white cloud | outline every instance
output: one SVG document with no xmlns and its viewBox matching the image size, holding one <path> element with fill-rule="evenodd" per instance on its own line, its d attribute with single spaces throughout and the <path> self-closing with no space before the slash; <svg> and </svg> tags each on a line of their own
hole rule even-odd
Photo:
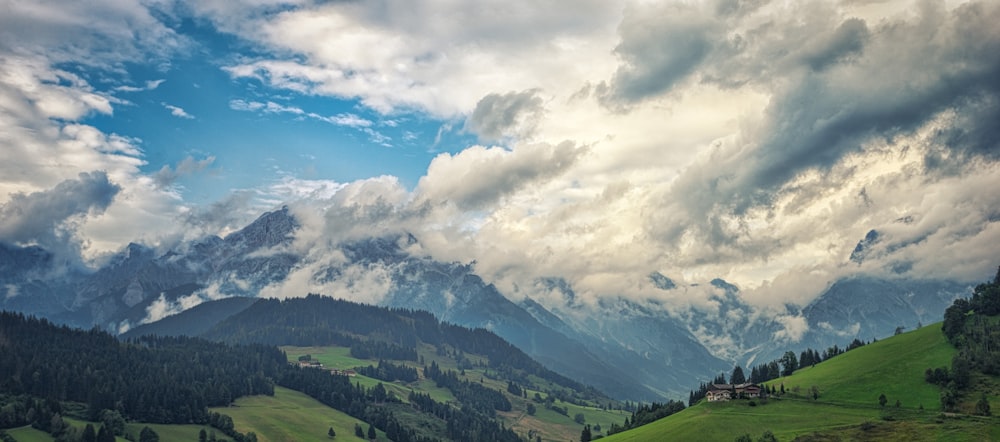
<svg viewBox="0 0 1000 442">
<path fill-rule="evenodd" d="M 172 115 L 179 118 L 188 119 L 194 119 L 194 117 L 188 113 L 182 108 L 172 105 L 165 103 L 161 103 L 166 109 L 170 111 Z"/>
<path fill-rule="evenodd" d="M 322 263 L 334 240 L 406 230 L 420 238 L 422 251 L 442 259 L 476 263 L 476 270 L 509 294 L 542 276 L 570 280 L 582 303 L 615 296 L 711 308 L 709 296 L 698 287 L 666 292 L 652 287 L 646 275 L 655 270 L 692 284 L 720 277 L 740 285 L 745 300 L 761 307 L 808 302 L 835 279 L 855 272 L 978 280 L 992 273 L 1000 231 L 997 192 L 982 192 L 1000 182 L 995 117 L 1000 116 L 1000 92 L 997 87 L 1000 7 L 991 2 L 944 3 L 882 2 L 545 2 L 536 4 L 494 1 L 446 5 L 436 1 L 338 2 L 216 0 L 190 3 L 181 8 L 254 45 L 254 57 L 222 60 L 230 77 L 252 80 L 254 99 L 231 99 L 231 110 L 321 121 L 355 130 L 376 145 L 392 145 L 390 123 L 411 116 L 440 126 L 431 151 L 442 150 L 412 191 L 390 176 L 345 183 L 287 177 L 201 212 L 186 208 L 170 185 L 184 164 L 144 177 L 141 141 L 99 131 L 78 121 L 91 114 L 111 114 L 116 100 L 81 77 L 53 67 L 86 51 L 106 67 L 147 52 L 165 55 L 185 42 L 138 2 L 109 2 L 76 18 L 82 7 L 19 3 L 0 22 L 0 30 L 25 39 L 3 38 L 0 78 L 0 142 L 6 148 L 0 194 L 40 192 L 82 172 L 102 170 L 123 190 L 103 216 L 80 225 L 95 250 L 108 250 L 123 238 L 184 216 L 208 228 L 231 229 L 236 220 L 216 213 L 240 205 L 289 203 L 306 224 L 297 244 Z M 295 105 L 276 94 L 357 99 L 361 104 L 347 112 L 322 113 Z M 873 228 L 884 233 L 884 241 L 861 266 L 846 263 L 854 244 Z M 499 146 L 439 146 L 463 121 L 465 130 Z M 799 339 L 803 323 L 788 316 L 782 338 Z M 319 287 L 306 270 L 293 279 L 298 288 Z M 71 28 L 56 40 L 49 30 Z M 361 285 L 384 289 L 377 278 Z"/>
<path fill-rule="evenodd" d="M 107 183 L 119 189 L 112 200 L 100 210 L 86 210 L 66 218 L 57 217 L 41 225 L 47 226 L 64 219 L 56 228 L 69 249 L 75 249 L 85 261 L 97 259 L 129 242 L 150 235 L 166 235 L 176 230 L 173 217 L 183 206 L 176 194 L 156 188 L 140 169 L 145 164 L 140 140 L 117 134 L 104 132 L 82 121 L 93 115 L 113 116 L 115 105 L 125 103 L 114 96 L 113 92 L 129 92 L 129 88 L 116 88 L 113 84 L 125 83 L 123 63 L 159 62 L 185 47 L 189 42 L 155 18 L 155 13 L 138 1 L 69 2 L 7 2 L 0 17 L 0 142 L 5 156 L 0 169 L 0 205 L 15 211 L 28 201 L 14 195 L 49 195 L 66 190 L 66 185 L 84 174 L 103 176 Z M 145 89 L 156 88 L 161 80 L 145 83 Z M 112 92 L 101 90 L 106 85 Z"/>
<path fill-rule="evenodd" d="M 253 101 L 247 101 L 240 99 L 234 99 L 229 102 L 229 107 L 234 110 L 252 112 L 262 112 L 268 114 L 289 114 L 324 122 L 339 126 L 357 129 L 363 133 L 367 134 L 371 142 L 391 148 L 391 138 L 371 128 L 374 124 L 372 121 L 351 113 L 341 113 L 327 117 L 314 112 L 308 112 L 299 107 L 284 105 L 270 101 L 265 102 Z"/>
<path fill-rule="evenodd" d="M 164 79 L 160 79 L 156 80 L 152 80 L 146 81 L 143 87 L 140 87 L 125 85 L 115 87 L 114 90 L 124 92 L 139 92 L 143 91 L 154 90 L 159 87 L 159 85 L 166 81 Z"/>
<path fill-rule="evenodd" d="M 808 323 L 805 317 L 796 315 L 780 315 L 775 318 L 777 323 L 784 328 L 774 333 L 774 339 L 780 342 L 787 343 L 798 343 L 809 329 Z"/>
</svg>

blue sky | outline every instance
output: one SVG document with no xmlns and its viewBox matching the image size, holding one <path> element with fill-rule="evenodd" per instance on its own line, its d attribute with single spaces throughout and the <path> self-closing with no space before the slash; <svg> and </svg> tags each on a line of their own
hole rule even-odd
<svg viewBox="0 0 1000 442">
<path fill-rule="evenodd" d="M 403 110 L 386 114 L 375 112 L 349 97 L 319 96 L 272 88 L 256 79 L 234 78 L 221 69 L 241 57 L 255 54 L 248 43 L 216 31 L 212 26 L 187 20 L 174 30 L 191 39 L 188 48 L 160 66 L 126 63 L 123 72 L 110 73 L 84 65 L 68 65 L 64 68 L 109 90 L 115 97 L 128 102 L 115 107 L 113 114 L 92 114 L 80 120 L 103 131 L 137 139 L 146 163 L 139 170 L 150 175 L 190 158 L 200 162 L 211 159 L 200 173 L 181 176 L 175 183 L 182 197 L 191 203 L 206 204 L 224 197 L 231 189 L 253 189 L 284 177 L 330 180 L 343 183 L 386 174 L 398 177 L 411 190 L 436 154 L 456 151 L 477 141 L 474 136 L 461 130 L 462 121 L 436 118 L 422 112 Z"/>
<path fill-rule="evenodd" d="M 747 301 L 763 305 L 804 304 L 837 279 L 860 274 L 898 278 L 938 277 L 974 282 L 993 275 L 1000 236 L 1000 192 L 988 192 L 1000 182 L 1000 30 L 1000 5 L 990 1 L 834 0 L 791 2 L 577 0 L 548 2 L 404 0 L 337 2 L 305 0 L 96 0 L 91 2 L 6 0 L 0 8 L 0 242 L 18 246 L 39 245 L 78 265 L 96 266 L 134 240 L 165 250 L 207 235 L 226 235 L 267 211 L 287 204 L 303 223 L 296 245 L 308 263 L 277 293 L 319 291 L 309 274 L 336 258 L 335 243 L 360 236 L 408 232 L 420 238 L 420 254 L 447 261 L 474 262 L 478 273 L 513 298 L 557 299 L 532 281 L 558 276 L 571 284 L 582 303 L 617 296 L 712 308 L 709 280 L 720 277 L 738 285 Z M 648 283 L 651 272 L 661 272 L 688 289 L 685 295 L 666 295 Z M 880 237 L 862 264 L 847 260 L 857 243 L 874 229 Z"/>
</svg>

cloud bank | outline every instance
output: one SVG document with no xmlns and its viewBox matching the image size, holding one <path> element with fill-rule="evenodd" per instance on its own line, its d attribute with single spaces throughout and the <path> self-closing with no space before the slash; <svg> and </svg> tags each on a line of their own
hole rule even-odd
<svg viewBox="0 0 1000 442">
<path fill-rule="evenodd" d="M 393 5 L 385 10 L 358 4 L 303 5 L 260 19 L 260 28 L 233 30 L 245 38 L 298 54 L 297 58 L 263 58 L 227 68 L 235 78 L 253 77 L 274 88 L 337 97 L 356 97 L 369 108 L 386 113 L 419 109 L 432 115 L 467 114 L 465 128 L 485 141 L 503 142 L 503 147 L 474 146 L 435 159 L 414 191 L 386 190 L 392 196 L 372 206 L 324 207 L 340 223 L 361 222 L 415 232 L 428 254 L 477 264 L 476 269 L 510 293 L 526 293 L 523 282 L 554 275 L 570 281 L 582 300 L 621 296 L 643 299 L 666 297 L 645 278 L 653 270 L 690 283 L 721 277 L 741 285 L 743 297 L 761 305 L 807 302 L 837 278 L 859 272 L 898 277 L 934 277 L 975 280 L 997 264 L 987 247 L 997 236 L 997 196 L 974 189 L 1000 182 L 995 124 L 1000 94 L 999 32 L 989 24 L 1000 18 L 1000 8 L 989 2 L 926 3 L 892 2 L 881 4 L 818 2 L 717 2 L 584 4 L 556 24 L 547 6 L 529 8 L 533 19 L 513 13 L 504 30 L 445 27 L 415 11 L 435 9 L 432 1 Z M 871 229 L 884 231 L 902 245 L 861 266 L 847 263 L 852 247 Z M 386 42 L 373 52 L 327 50 L 376 40 Z M 335 35 L 341 45 L 321 45 L 315 35 Z M 798 323 L 788 317 L 788 334 L 802 334 Z M 524 40 L 517 33 L 549 39 Z"/>
<path fill-rule="evenodd" d="M 561 302 L 560 295 L 532 283 L 542 278 L 560 278 L 572 285 L 577 302 L 592 306 L 609 297 L 661 302 L 667 308 L 710 308 L 712 292 L 689 287 L 719 277 L 741 286 L 740 297 L 763 308 L 807 303 L 838 277 L 859 273 L 901 278 L 928 277 L 975 281 L 990 275 L 997 264 L 993 244 L 1000 243 L 1000 191 L 1000 129 L 1000 4 L 987 1 L 790 2 L 721 0 L 713 2 L 481 2 L 459 5 L 434 1 L 318 2 L 302 1 L 209 1 L 148 5 L 136 2 L 108 2 L 78 14 L 111 18 L 85 21 L 44 3 L 36 9 L 20 3 L 0 22 L 3 38 L 0 86 L 0 140 L 7 155 L 0 190 L 5 214 L 12 216 L 68 181 L 83 183 L 80 172 L 106 171 L 106 181 L 121 188 L 110 202 L 64 208 L 43 230 L 50 232 L 63 220 L 83 217 L 75 231 L 94 250 L 112 250 L 140 236 L 154 242 L 185 236 L 170 224 L 181 218 L 198 233 L 227 231 L 254 202 L 289 203 L 303 224 L 296 244 L 315 271 L 336 259 L 336 242 L 365 235 L 410 232 L 420 239 L 419 254 L 468 263 L 509 296 Z M 414 188 L 389 175 L 350 182 L 286 175 L 206 207 L 188 207 L 173 184 L 179 176 L 206 168 L 212 156 L 143 174 L 142 141 L 80 124 L 87 115 L 112 115 L 120 97 L 56 66 L 87 57 L 111 72 L 127 60 L 153 64 L 192 43 L 156 18 L 190 15 L 255 48 L 252 54 L 220 61 L 229 79 L 253 85 L 253 99 L 227 97 L 220 107 L 247 112 L 293 115 L 362 131 L 373 144 L 393 145 L 364 115 L 431 120 L 443 127 L 463 127 L 480 144 L 457 146 L 433 159 Z M 316 112 L 284 103 L 282 94 L 353 102 L 365 112 Z M 306 271 L 267 293 L 286 295 L 325 286 Z M 857 242 L 874 228 L 883 238 L 860 265 L 848 259 Z M 360 291 L 328 286 L 355 297 L 378 296 L 382 282 L 375 274 Z M 670 277 L 686 290 L 661 290 L 648 279 L 653 271 Z M 800 317 L 782 318 L 787 339 L 802 335 Z M 10 238 L 44 237 L 10 226 Z M 66 35 L 80 37 L 80 45 L 62 44 Z M 127 30 L 137 38 L 116 40 Z"/>
</svg>

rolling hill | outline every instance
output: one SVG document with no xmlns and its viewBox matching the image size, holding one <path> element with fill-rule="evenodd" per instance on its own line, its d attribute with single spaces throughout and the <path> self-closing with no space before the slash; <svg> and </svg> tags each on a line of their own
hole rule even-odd
<svg viewBox="0 0 1000 442">
<path fill-rule="evenodd" d="M 800 369 L 791 375 L 768 382 L 768 386 L 785 387 L 786 395 L 755 401 L 701 402 L 680 412 L 650 424 L 604 438 L 608 442 L 666 440 L 707 440 L 730 441 L 748 434 L 755 440 L 766 431 L 772 431 L 778 440 L 825 441 L 854 440 L 926 440 L 973 441 L 1000 440 L 1000 418 L 940 412 L 940 388 L 924 381 L 926 368 L 948 366 L 956 352 L 942 333 L 940 324 L 934 324 L 858 348 L 813 366 Z M 991 403 L 998 403 L 998 391 L 991 391 Z M 812 386 L 818 387 L 819 397 L 813 400 L 811 393 Z M 881 393 L 887 397 L 884 409 L 879 403 Z"/>
</svg>

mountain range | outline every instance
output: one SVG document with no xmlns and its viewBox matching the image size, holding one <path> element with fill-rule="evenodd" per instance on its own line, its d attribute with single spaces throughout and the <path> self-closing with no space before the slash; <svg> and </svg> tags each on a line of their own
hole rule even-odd
<svg viewBox="0 0 1000 442">
<path fill-rule="evenodd" d="M 969 292 L 967 283 L 935 280 L 915 281 L 858 276 L 834 282 L 822 295 L 805 307 L 787 306 L 776 311 L 761 311 L 743 300 L 739 288 L 719 278 L 709 282 L 712 309 L 677 309 L 652 300 L 641 302 L 620 297 L 606 297 L 594 307 L 577 304 L 571 284 L 558 277 L 528 282 L 563 292 L 565 303 L 549 305 L 530 298 L 512 299 L 477 274 L 473 263 L 445 262 L 410 252 L 420 239 L 405 233 L 356 239 L 336 245 L 343 258 L 320 265 L 292 246 L 300 224 L 286 208 L 266 213 L 242 229 L 224 237 L 212 236 L 180 245 L 164 253 L 139 244 L 131 244 L 97 270 L 70 269 L 45 249 L 0 244 L 0 308 L 41 316 L 65 324 L 83 327 L 96 326 L 117 333 L 199 334 L 212 325 L 249 306 L 250 302 L 226 299 L 258 297 L 266 288 L 308 268 L 312 281 L 339 284 L 364 293 L 366 283 L 375 283 L 383 293 L 372 297 L 371 304 L 429 311 L 443 321 L 493 331 L 554 371 L 596 387 L 616 398 L 647 400 L 682 397 L 691 386 L 737 364 L 745 366 L 779 357 L 787 349 L 820 348 L 890 335 L 899 327 L 908 328 L 935 321 L 955 297 Z M 664 274 L 648 274 L 649 282 L 665 292 L 687 289 Z M 788 321 L 797 321 L 805 331 L 791 340 L 775 339 L 787 330 Z M 877 235 L 870 234 L 859 245 L 851 259 L 863 259 L 865 242 L 877 241 Z"/>
</svg>

